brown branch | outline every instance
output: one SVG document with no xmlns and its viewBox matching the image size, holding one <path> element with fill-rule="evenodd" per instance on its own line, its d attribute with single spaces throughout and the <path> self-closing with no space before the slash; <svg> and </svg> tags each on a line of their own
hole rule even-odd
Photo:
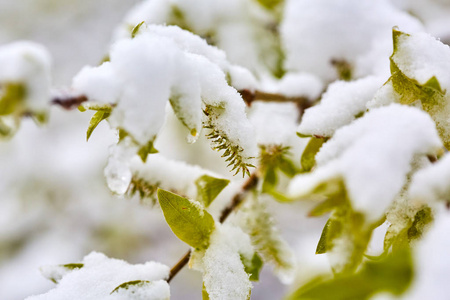
<svg viewBox="0 0 450 300">
<path fill-rule="evenodd" d="M 259 179 L 255 171 L 248 179 L 244 184 L 241 189 L 233 198 L 230 204 L 222 210 L 219 220 L 222 224 L 229 216 L 242 202 L 249 191 L 257 185 Z M 191 249 L 171 268 L 167 282 L 169 283 L 177 274 L 189 261 L 191 253 Z"/>
<path fill-rule="evenodd" d="M 286 102 L 293 102 L 305 109 L 311 106 L 312 101 L 305 97 L 289 97 L 279 94 L 270 93 L 259 91 L 255 91 L 253 92 L 249 90 L 245 89 L 239 91 L 245 103 L 249 106 L 255 101 L 270 102 L 277 102 L 281 103 Z"/>
<path fill-rule="evenodd" d="M 244 90 L 238 91 L 242 97 L 247 106 L 251 106 L 254 101 L 269 102 L 275 102 L 282 103 L 291 102 L 296 103 L 300 110 L 304 110 L 312 105 L 312 101 L 305 97 L 289 97 L 279 94 L 270 93 L 259 91 L 252 91 L 245 89 Z M 65 109 L 70 110 L 76 108 L 84 102 L 88 101 L 88 98 L 84 95 L 79 95 L 75 96 L 71 95 L 65 96 L 59 96 L 52 99 L 51 104 L 60 106 Z"/>
<path fill-rule="evenodd" d="M 67 110 L 70 110 L 75 109 L 79 106 L 84 102 L 88 101 L 87 97 L 84 95 L 73 96 L 67 95 L 69 96 L 62 96 L 53 98 L 51 102 L 53 105 L 57 105 Z"/>
</svg>

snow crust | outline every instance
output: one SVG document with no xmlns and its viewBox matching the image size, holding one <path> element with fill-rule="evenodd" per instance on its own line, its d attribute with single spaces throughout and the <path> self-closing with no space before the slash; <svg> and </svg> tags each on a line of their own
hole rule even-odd
<svg viewBox="0 0 450 300">
<path fill-rule="evenodd" d="M 269 103 L 257 102 L 252 105 L 249 115 L 249 119 L 255 129 L 256 139 L 258 144 L 267 145 L 273 144 L 290 145 L 298 138 L 295 134 L 299 112 L 295 104 L 291 103 Z"/>
<path fill-rule="evenodd" d="M 417 246 L 415 253 L 415 262 L 416 268 L 415 272 L 415 277 L 410 290 L 403 295 L 405 299 L 417 300 L 422 299 L 431 299 L 442 300 L 447 299 L 450 292 L 450 288 L 448 284 L 448 271 L 450 268 L 450 260 L 446 259 L 450 250 L 450 240 L 448 232 L 450 231 L 450 217 L 448 212 L 441 212 L 437 214 L 435 222 L 422 241 Z"/>
<path fill-rule="evenodd" d="M 169 271 L 169 267 L 156 262 L 147 262 L 144 264 L 131 265 L 122 260 L 108 258 L 102 253 L 93 252 L 82 259 L 83 267 L 64 274 L 56 287 L 48 292 L 41 295 L 28 297 L 26 300 L 58 300 L 62 299 L 69 300 L 88 300 L 95 299 L 102 300 L 113 299 L 117 300 L 134 299 L 138 300 L 144 299 L 165 300 L 170 298 L 170 294 L 169 285 L 164 279 L 168 277 Z M 120 289 L 116 292 L 112 293 L 115 288 L 124 283 L 137 280 L 150 281 L 152 284 L 145 285 L 142 289 L 136 286 L 128 289 Z M 45 267 L 45 275 L 49 275 L 52 271 L 51 267 Z M 53 271 L 58 273 L 59 266 L 55 266 Z"/>
<path fill-rule="evenodd" d="M 0 85 L 5 85 L 11 83 L 19 83 L 24 85 L 26 89 L 26 105 L 33 110 L 40 111 L 47 111 L 50 95 L 50 87 L 51 81 L 50 77 L 51 59 L 50 54 L 42 45 L 27 41 L 18 41 L 0 47 Z"/>
<path fill-rule="evenodd" d="M 428 80 L 434 76 L 438 79 L 444 90 L 450 88 L 450 48 L 427 33 L 416 33 L 407 36 L 405 35 L 401 35 L 397 44 L 397 50 L 393 57 L 393 60 L 407 77 L 417 80 L 421 84 L 425 84 Z"/>
<path fill-rule="evenodd" d="M 143 21 L 150 24 L 169 24 L 178 25 L 208 39 L 213 44 L 224 50 L 232 63 L 241 65 L 257 73 L 267 73 L 267 69 L 273 68 L 277 62 L 277 40 L 267 27 L 276 22 L 275 18 L 255 1 L 241 0 L 175 0 L 159 1 L 148 0 L 139 4 L 127 14 L 122 25 L 116 30 L 115 39 L 120 39 L 129 35 L 132 28 Z"/>
<path fill-rule="evenodd" d="M 327 90 L 322 96 L 320 103 L 306 110 L 304 114 L 300 125 L 296 131 L 305 135 L 316 135 L 326 137 L 332 136 L 337 129 L 352 122 L 358 114 L 364 113 L 366 109 L 366 103 L 371 100 L 376 92 L 382 85 L 386 79 L 382 77 L 369 76 L 368 77 L 349 82 L 345 81 L 337 81 L 329 85 Z"/>
<path fill-rule="evenodd" d="M 227 225 L 216 224 L 215 231 L 211 234 L 209 247 L 202 252 L 195 253 L 191 262 L 191 267 L 202 272 L 204 284 L 211 300 L 223 300 L 246 299 L 250 294 L 250 290 L 252 286 L 249 279 L 249 275 L 245 272 L 243 262 L 242 264 L 241 255 L 250 262 L 254 253 L 249 236 L 238 227 Z"/>
<path fill-rule="evenodd" d="M 138 157 L 134 157 L 131 162 L 130 167 L 131 172 L 137 177 L 145 179 L 146 182 L 156 185 L 161 188 L 166 190 L 170 190 L 191 199 L 195 199 L 197 195 L 197 188 L 195 184 L 196 179 L 203 175 L 208 175 L 217 178 L 223 177 L 219 175 L 195 165 L 190 165 L 182 161 L 173 160 L 165 157 L 160 154 L 152 154 L 147 159 L 146 163 L 143 163 Z"/>
<path fill-rule="evenodd" d="M 201 132 L 205 106 L 220 107 L 224 111 L 209 121 L 228 137 L 233 144 L 238 145 L 243 149 L 242 154 L 244 158 L 254 157 L 257 150 L 252 127 L 245 114 L 245 105 L 236 90 L 227 84 L 224 71 L 234 68 L 226 61 L 224 53 L 216 48 L 207 45 L 205 41 L 194 35 L 179 28 L 144 24 L 142 30 L 134 38 L 122 39 L 113 45 L 110 55 L 110 62 L 96 68 L 84 68 L 74 80 L 74 87 L 77 92 L 89 95 L 104 102 L 116 99 L 114 108 L 109 120 L 112 127 L 125 129 L 139 144 L 144 145 L 156 137 L 164 122 L 169 98 L 177 116 L 190 131 L 190 142 L 195 141 Z M 246 82 L 254 81 L 250 73 L 239 68 L 233 70 Z"/>
<path fill-rule="evenodd" d="M 364 213 L 368 219 L 374 221 L 381 217 L 405 184 L 406 176 L 411 169 L 410 164 L 415 154 L 423 154 L 434 153 L 442 146 L 434 123 L 427 114 L 415 108 L 393 104 L 392 105 L 372 110 L 359 119 L 350 124 L 339 129 L 329 141 L 323 145 L 316 157 L 317 169 L 311 173 L 303 175 L 297 175 L 290 184 L 290 194 L 297 197 L 309 194 L 321 183 L 334 179 L 341 178 L 344 182 L 353 208 L 357 211 Z"/>
<path fill-rule="evenodd" d="M 426 167 L 420 170 L 413 175 L 411 184 L 408 192 L 411 199 L 420 203 L 434 204 L 439 201 L 449 201 L 450 189 L 450 155 L 447 154 L 437 162 Z"/>
<path fill-rule="evenodd" d="M 392 51 L 392 44 L 391 31 L 393 26 L 399 26 L 402 30 L 410 32 L 423 31 L 421 24 L 411 16 L 397 9 L 389 1 L 351 0 L 338 1 L 328 0 L 309 1 L 305 0 L 291 0 L 286 3 L 284 11 L 284 16 L 281 27 L 282 38 L 286 49 L 286 59 L 285 66 L 286 70 L 311 72 L 326 81 L 331 81 L 337 78 L 336 72 L 331 63 L 332 60 L 344 60 L 352 65 L 358 76 L 368 75 L 378 68 L 378 64 L 384 65 L 383 71 L 388 71 L 389 64 L 386 59 Z M 364 70 L 359 70 L 358 58 L 363 56 L 372 57 L 369 65 L 364 65 Z"/>
</svg>

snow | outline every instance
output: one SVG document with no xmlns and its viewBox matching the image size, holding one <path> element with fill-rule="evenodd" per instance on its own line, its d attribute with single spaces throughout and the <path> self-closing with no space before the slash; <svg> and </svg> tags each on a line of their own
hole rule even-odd
<svg viewBox="0 0 450 300">
<path fill-rule="evenodd" d="M 386 79 L 382 77 L 370 76 L 349 82 L 345 81 L 337 81 L 329 85 L 327 90 L 322 96 L 320 103 L 306 110 L 304 114 L 300 125 L 297 130 L 300 133 L 306 135 L 316 135 L 326 137 L 332 136 L 337 129 L 352 122 L 358 114 L 363 114 L 366 110 L 366 103 L 373 98 L 374 94 L 382 85 Z"/>
<path fill-rule="evenodd" d="M 275 66 L 277 59 L 276 38 L 268 27 L 277 21 L 255 1 L 241 0 L 218 0 L 214 1 L 204 0 L 182 0 L 159 1 L 148 0 L 143 2 L 130 11 L 116 31 L 115 38 L 116 40 L 129 36 L 132 28 L 143 21 L 149 24 L 166 24 L 179 25 L 209 40 L 227 53 L 229 61 L 247 68 L 253 72 L 264 73 Z"/>
<path fill-rule="evenodd" d="M 99 67 L 83 69 L 74 82 L 74 90 L 79 93 L 87 93 L 94 96 L 96 100 L 104 102 L 120 96 L 109 119 L 112 127 L 125 129 L 139 145 L 144 145 L 155 139 L 166 119 L 166 108 L 169 99 L 177 116 L 190 131 L 187 141 L 194 142 L 200 134 L 205 117 L 203 112 L 204 106 L 222 107 L 223 111 L 212 115 L 208 121 L 229 138 L 231 143 L 242 148 L 242 156 L 248 161 L 257 154 L 257 150 L 252 127 L 245 114 L 245 105 L 237 91 L 226 82 L 224 70 L 230 69 L 242 79 L 241 86 L 253 88 L 254 81 L 251 75 L 240 68 L 234 68 L 226 61 L 224 53 L 216 48 L 207 45 L 205 41 L 190 33 L 175 27 L 167 27 L 156 25 L 147 26 L 143 23 L 142 28 L 134 38 L 122 39 L 113 45 L 110 55 L 110 62 Z M 121 88 L 103 89 L 113 84 L 123 83 Z"/>
<path fill-rule="evenodd" d="M 330 180 L 340 178 L 344 181 L 354 211 L 363 212 L 368 221 L 375 221 L 381 217 L 405 184 L 406 176 L 411 169 L 410 165 L 414 156 L 436 153 L 440 149 L 441 145 L 434 123 L 427 114 L 415 108 L 393 104 L 392 105 L 372 110 L 354 122 L 337 130 L 332 138 L 324 144 L 316 156 L 317 168 L 311 174 L 297 175 L 290 184 L 290 194 L 297 197 L 309 195 L 319 184 Z"/>
<path fill-rule="evenodd" d="M 403 30 L 410 32 L 422 31 L 422 25 L 411 16 L 395 8 L 387 1 L 353 0 L 338 1 L 326 0 L 309 1 L 305 0 L 289 0 L 285 5 L 283 21 L 281 25 L 281 32 L 286 51 L 285 68 L 290 71 L 304 71 L 313 73 L 325 81 L 331 81 L 337 78 L 337 74 L 331 63 L 332 59 L 344 60 L 358 70 L 358 57 L 366 55 L 371 51 L 376 44 L 386 46 L 376 51 L 381 55 L 376 55 L 370 63 L 371 67 L 365 65 L 364 68 L 370 70 L 379 64 L 389 66 L 387 58 L 392 51 L 391 32 L 393 26 L 398 26 Z M 361 76 L 370 74 L 358 74 Z"/>
<path fill-rule="evenodd" d="M 240 255 L 251 261 L 254 251 L 251 245 L 249 236 L 244 233 L 240 228 L 229 225 L 224 225 L 216 224 L 215 231 L 211 234 L 209 247 L 205 250 L 201 252 L 194 252 L 190 267 L 203 272 L 203 279 L 205 288 L 208 293 L 211 300 L 223 300 L 246 299 L 250 294 L 250 290 L 252 286 L 249 279 L 249 275 L 245 271 Z"/>
<path fill-rule="evenodd" d="M 26 89 L 26 105 L 34 111 L 42 112 L 47 111 L 49 102 L 51 81 L 50 77 L 51 59 L 50 55 L 44 46 L 28 41 L 18 41 L 0 47 L 0 85 L 6 85 L 10 83 L 19 83 L 24 85 Z"/>
<path fill-rule="evenodd" d="M 288 97 L 304 97 L 308 99 L 313 100 L 318 99 L 324 89 L 324 85 L 320 78 L 310 73 L 302 72 L 287 72 L 281 79 L 278 83 L 277 88 L 275 92 L 284 95 Z"/>
<path fill-rule="evenodd" d="M 442 211 L 436 215 L 436 219 L 432 227 L 427 233 L 423 240 L 419 242 L 414 252 L 416 269 L 414 273 L 415 277 L 410 289 L 403 295 L 405 299 L 417 300 L 422 299 L 431 299 L 442 300 L 447 299 L 450 292 L 448 282 L 448 278 L 450 267 L 450 260 L 447 259 L 450 248 L 450 239 L 448 233 L 450 229 L 450 217 L 448 212 Z"/>
<path fill-rule="evenodd" d="M 400 35 L 397 45 L 397 50 L 392 58 L 393 60 L 404 74 L 408 77 L 416 80 L 420 84 L 424 84 L 435 75 L 444 90 L 450 88 L 450 50 L 449 46 L 444 44 L 433 37 L 426 33 L 416 33 L 409 35 Z"/>
<path fill-rule="evenodd" d="M 83 94 L 92 101 L 96 102 L 113 104 L 117 102 L 120 96 L 122 86 L 122 82 L 120 82 L 119 77 L 116 73 L 114 68 L 110 62 L 106 62 L 97 67 L 86 66 L 74 77 L 72 85 L 73 89 Z"/>
<path fill-rule="evenodd" d="M 131 172 L 135 177 L 143 179 L 150 184 L 156 185 L 160 188 L 171 191 L 194 200 L 197 196 L 197 188 L 195 184 L 196 179 L 204 175 L 208 175 L 217 178 L 223 177 L 219 175 L 195 165 L 190 165 L 182 161 L 173 160 L 165 157 L 160 154 L 152 154 L 148 156 L 146 163 L 143 163 L 141 159 L 137 157 L 131 160 L 130 167 Z"/>
<path fill-rule="evenodd" d="M 299 115 L 299 111 L 295 104 L 291 103 L 272 103 L 256 102 L 252 104 L 251 110 L 249 113 L 249 119 L 255 129 L 257 143 L 261 145 L 269 145 L 274 144 L 288 146 L 292 145 L 298 138 L 295 133 L 297 122 Z"/>
<path fill-rule="evenodd" d="M 83 267 L 64 274 L 56 287 L 48 292 L 41 295 L 28 297 L 26 300 L 39 300 L 64 299 L 68 300 L 113 299 L 146 299 L 165 300 L 170 298 L 169 284 L 163 280 L 168 277 L 169 271 L 168 267 L 156 262 L 147 262 L 144 264 L 131 265 L 122 260 L 108 258 L 103 253 L 92 252 L 82 260 Z M 147 285 L 142 289 L 133 288 L 129 289 L 121 289 L 117 292 L 110 294 L 115 288 L 124 283 L 137 280 L 146 281 L 151 281 L 152 285 Z M 51 267 L 46 267 L 45 274 L 50 272 Z M 61 267 L 56 265 L 55 272 Z"/>
<path fill-rule="evenodd" d="M 420 170 L 413 175 L 411 184 L 408 192 L 411 199 L 416 202 L 424 204 L 430 204 L 432 205 L 439 201 L 449 201 L 450 187 L 449 183 L 450 181 L 450 155 L 447 154 L 437 162 L 426 167 Z"/>
</svg>

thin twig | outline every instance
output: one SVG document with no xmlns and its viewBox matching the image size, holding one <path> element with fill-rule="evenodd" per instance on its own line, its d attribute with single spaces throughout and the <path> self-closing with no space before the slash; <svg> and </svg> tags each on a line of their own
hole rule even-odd
<svg viewBox="0 0 450 300">
<path fill-rule="evenodd" d="M 282 103 L 291 102 L 296 103 L 298 107 L 304 110 L 312 105 L 312 101 L 305 97 L 288 97 L 280 94 L 270 93 L 259 91 L 252 91 L 246 89 L 239 91 L 239 92 L 247 106 L 251 106 L 252 103 L 256 101 L 267 102 L 275 102 Z M 84 102 L 88 101 L 88 98 L 84 95 L 71 96 L 70 94 L 65 96 L 59 96 L 52 99 L 51 104 L 60 106 L 63 108 L 68 110 L 76 108 Z"/>
<path fill-rule="evenodd" d="M 245 89 L 239 91 L 245 103 L 249 106 L 255 101 L 270 102 L 293 102 L 300 106 L 301 106 L 305 109 L 311 106 L 312 101 L 305 97 L 290 97 L 279 94 L 263 92 L 261 91 L 255 91 L 253 92 L 249 90 Z"/>
<path fill-rule="evenodd" d="M 57 105 L 67 110 L 71 110 L 76 108 L 78 107 L 84 102 L 88 101 L 87 97 L 83 95 L 80 95 L 76 96 L 62 96 L 53 98 L 51 102 L 53 105 Z"/>
<path fill-rule="evenodd" d="M 255 171 L 247 180 L 242 187 L 242 188 L 233 198 L 230 204 L 222 210 L 219 220 L 220 223 L 223 223 L 229 216 L 242 202 L 245 198 L 246 194 L 253 188 L 257 185 L 259 179 Z M 177 274 L 189 261 L 191 253 L 191 249 L 171 268 L 167 282 L 169 283 Z"/>
</svg>

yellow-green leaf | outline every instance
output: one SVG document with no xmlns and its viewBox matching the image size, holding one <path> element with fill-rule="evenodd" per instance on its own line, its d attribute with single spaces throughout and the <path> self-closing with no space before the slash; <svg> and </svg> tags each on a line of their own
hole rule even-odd
<svg viewBox="0 0 450 300">
<path fill-rule="evenodd" d="M 110 294 L 111 294 L 118 291 L 120 289 L 127 289 L 131 286 L 143 286 L 151 284 L 151 282 L 149 281 L 137 280 L 133 280 L 135 281 L 131 281 L 123 283 L 116 287 Z"/>
<path fill-rule="evenodd" d="M 90 137 L 95 128 L 97 127 L 100 122 L 104 120 L 110 116 L 110 112 L 107 112 L 99 110 L 93 116 L 90 121 L 89 126 L 87 130 L 86 136 L 86 140 L 89 140 Z"/>
<path fill-rule="evenodd" d="M 167 223 L 178 238 L 193 247 L 199 249 L 203 249 L 208 248 L 210 236 L 215 227 L 214 220 L 210 214 L 199 205 L 187 199 L 173 193 L 160 189 L 157 192 L 160 205 Z"/>
<path fill-rule="evenodd" d="M 202 291 L 202 300 L 210 300 L 210 298 L 208 292 L 207 292 L 204 284 L 203 282 Z"/>
<path fill-rule="evenodd" d="M 340 236 L 342 232 L 343 228 L 343 225 L 341 221 L 337 219 L 331 218 L 329 218 L 324 227 L 319 241 L 316 250 L 316 254 L 323 254 L 329 251 L 332 247 L 332 243 L 335 238 Z"/>
<path fill-rule="evenodd" d="M 229 183 L 230 181 L 226 179 L 218 178 L 213 177 L 208 175 L 204 175 L 199 177 L 195 182 L 197 189 L 197 194 L 198 200 L 205 206 L 203 207 L 208 207 L 211 203 Z"/>
<path fill-rule="evenodd" d="M 281 0 L 257 0 L 261 5 L 270 10 L 271 10 L 280 4 L 281 4 L 285 1 Z"/>
<path fill-rule="evenodd" d="M 155 147 L 154 149 L 154 141 L 152 140 L 147 143 L 147 144 L 143 146 L 139 149 L 137 154 L 140 156 L 141 159 L 145 164 L 148 154 L 151 154 L 158 153 L 158 151 Z"/>
<path fill-rule="evenodd" d="M 398 296 L 407 290 L 413 278 L 413 271 L 411 255 L 409 249 L 405 248 L 400 251 L 387 256 L 377 261 L 369 261 L 364 264 L 360 271 L 355 274 L 351 274 L 346 276 L 335 277 L 331 279 L 322 276 L 315 278 L 300 288 L 288 297 L 287 300 L 321 300 L 325 299 L 342 300 L 355 299 L 362 300 L 369 299 L 372 295 L 382 292 L 388 292 Z"/>
<path fill-rule="evenodd" d="M 245 259 L 241 254 L 241 260 L 244 266 L 245 270 L 246 273 L 250 275 L 249 279 L 252 281 L 259 281 L 259 275 L 261 268 L 262 270 L 263 262 L 260 256 L 255 252 L 251 260 L 249 260 Z"/>
<path fill-rule="evenodd" d="M 0 94 L 1 98 L 0 99 L 0 115 L 8 115 L 13 113 L 21 109 L 20 106 L 22 106 L 24 101 L 26 97 L 27 91 L 25 86 L 21 83 L 8 83 L 2 86 L 2 90 Z"/>
<path fill-rule="evenodd" d="M 311 138 L 302 154 L 301 161 L 301 165 L 304 172 L 310 171 L 315 164 L 315 157 L 318 152 L 323 144 L 326 140 L 322 138 L 311 137 Z"/>
<path fill-rule="evenodd" d="M 145 22 L 143 21 L 141 22 L 133 28 L 132 32 L 131 33 L 131 37 L 134 38 L 137 34 L 138 33 L 140 28 Z"/>
</svg>

